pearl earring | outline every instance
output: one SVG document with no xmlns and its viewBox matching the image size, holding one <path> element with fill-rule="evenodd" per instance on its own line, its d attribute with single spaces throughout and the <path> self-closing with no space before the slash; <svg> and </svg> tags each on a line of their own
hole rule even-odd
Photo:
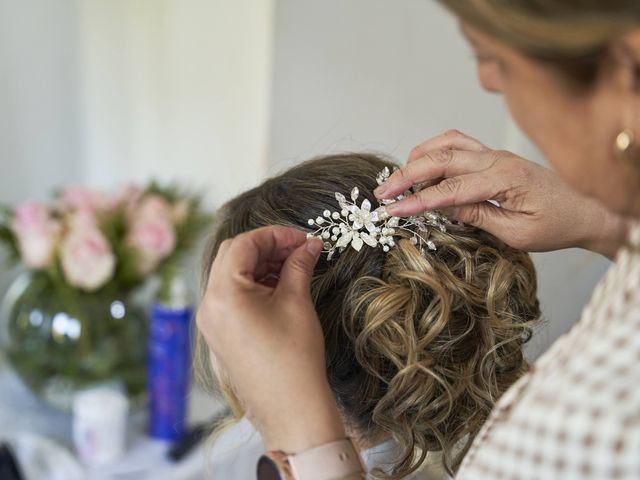
<svg viewBox="0 0 640 480">
<path fill-rule="evenodd" d="M 627 154 L 629 149 L 634 142 L 634 136 L 633 132 L 629 129 L 625 129 L 617 135 L 615 142 L 615 149 L 618 155 L 623 156 Z"/>
</svg>

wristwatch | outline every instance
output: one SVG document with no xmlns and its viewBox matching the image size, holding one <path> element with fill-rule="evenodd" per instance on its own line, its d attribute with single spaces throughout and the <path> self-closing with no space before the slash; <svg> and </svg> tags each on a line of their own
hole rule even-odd
<svg viewBox="0 0 640 480">
<path fill-rule="evenodd" d="M 268 451 L 260 457 L 257 467 L 257 480 L 322 480 L 355 479 L 364 478 L 365 469 L 357 450 L 349 438 L 327 443 L 298 454 L 289 455 L 280 451 Z"/>
</svg>

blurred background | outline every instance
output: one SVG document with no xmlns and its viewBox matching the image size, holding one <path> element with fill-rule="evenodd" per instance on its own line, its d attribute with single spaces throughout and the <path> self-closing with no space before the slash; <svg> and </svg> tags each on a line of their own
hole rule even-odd
<svg viewBox="0 0 640 480">
<path fill-rule="evenodd" d="M 403 162 L 413 145 L 455 127 L 494 148 L 507 149 L 544 164 L 544 160 L 510 121 L 500 97 L 484 93 L 476 82 L 473 56 L 460 35 L 453 19 L 431 0 L 29 0 L 0 0 L 0 203 L 12 204 L 28 199 L 46 199 L 55 187 L 77 183 L 110 188 L 126 181 L 175 180 L 205 191 L 210 209 L 266 176 L 315 155 L 348 150 L 387 152 Z M 608 261 L 582 250 L 534 255 L 540 278 L 540 297 L 547 323 L 530 344 L 530 356 L 536 356 L 575 322 L 592 289 L 607 267 Z M 4 268 L 0 272 L 0 292 L 7 288 L 15 273 Z"/>
</svg>

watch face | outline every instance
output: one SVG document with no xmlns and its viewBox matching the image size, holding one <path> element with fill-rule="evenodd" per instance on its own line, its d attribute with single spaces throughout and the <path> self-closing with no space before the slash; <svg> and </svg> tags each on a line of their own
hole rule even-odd
<svg viewBox="0 0 640 480">
<path fill-rule="evenodd" d="M 266 456 L 262 456 L 259 460 L 257 466 L 257 480 L 283 480 L 280 474 L 278 467 L 273 460 Z"/>
</svg>

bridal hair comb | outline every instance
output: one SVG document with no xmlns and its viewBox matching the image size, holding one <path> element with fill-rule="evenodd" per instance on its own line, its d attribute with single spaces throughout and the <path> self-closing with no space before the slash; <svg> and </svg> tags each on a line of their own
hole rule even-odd
<svg viewBox="0 0 640 480">
<path fill-rule="evenodd" d="M 371 202 L 365 198 L 358 207 L 357 203 L 360 193 L 358 188 L 354 187 L 350 193 L 350 202 L 343 194 L 336 192 L 335 197 L 341 210 L 335 211 L 325 210 L 322 215 L 308 221 L 309 227 L 316 227 L 315 231 L 307 234 L 308 237 L 317 237 L 323 240 L 323 252 L 328 253 L 328 260 L 332 259 L 337 253 L 342 253 L 349 245 L 358 252 L 365 244 L 373 248 L 381 247 L 385 253 L 395 246 L 395 238 L 403 231 L 411 234 L 410 241 L 420 249 L 423 254 L 430 250 L 436 250 L 436 244 L 429 238 L 431 229 L 435 228 L 446 233 L 446 225 L 451 223 L 446 217 L 435 211 L 428 211 L 419 216 L 401 217 L 390 216 L 386 211 L 385 205 L 401 200 L 414 193 L 410 191 L 398 196 L 394 199 L 382 200 L 378 208 L 372 211 Z M 378 185 L 383 184 L 390 176 L 389 168 L 385 167 L 376 177 Z"/>
</svg>

